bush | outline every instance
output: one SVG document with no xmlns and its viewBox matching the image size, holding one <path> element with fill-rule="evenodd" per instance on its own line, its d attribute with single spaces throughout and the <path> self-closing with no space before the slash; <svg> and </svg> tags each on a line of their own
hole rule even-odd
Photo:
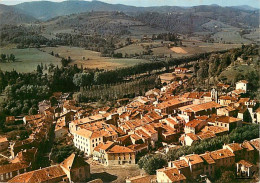
<svg viewBox="0 0 260 183">
<path fill-rule="evenodd" d="M 156 174 L 156 170 L 162 168 L 162 167 L 167 165 L 167 161 L 166 158 L 161 155 L 147 155 L 143 157 L 138 161 L 138 163 L 139 167 L 144 169 L 146 172 L 147 173 L 151 175 Z"/>
</svg>

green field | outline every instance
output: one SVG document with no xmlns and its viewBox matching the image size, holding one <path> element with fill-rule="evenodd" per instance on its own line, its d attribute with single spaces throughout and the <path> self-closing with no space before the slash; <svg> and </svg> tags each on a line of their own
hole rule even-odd
<svg viewBox="0 0 260 183">
<path fill-rule="evenodd" d="M 247 44 L 251 42 L 249 40 L 244 38 L 240 36 L 239 31 L 239 29 L 237 28 L 224 28 L 226 29 L 222 29 L 222 31 L 218 32 L 211 37 L 214 38 L 215 42 L 224 42 L 229 43 L 227 42 L 238 44 L 242 43 Z"/>
<path fill-rule="evenodd" d="M 31 72 L 36 70 L 37 66 L 38 65 L 42 63 L 44 65 L 46 64 L 47 66 L 52 63 L 52 64 L 61 66 L 60 59 L 50 55 L 50 54 L 37 50 L 39 49 L 33 48 L 24 49 L 8 48 L 0 48 L 0 53 L 7 54 L 14 54 L 17 60 L 16 62 L 6 63 L 0 63 L 0 69 L 4 71 L 10 71 L 15 70 L 18 72 Z"/>
</svg>

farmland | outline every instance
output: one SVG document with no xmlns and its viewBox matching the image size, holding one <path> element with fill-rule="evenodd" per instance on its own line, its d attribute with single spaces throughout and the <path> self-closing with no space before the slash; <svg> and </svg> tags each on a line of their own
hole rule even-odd
<svg viewBox="0 0 260 183">
<path fill-rule="evenodd" d="M 54 54 L 59 54 L 60 57 L 62 57 L 66 58 L 70 56 L 73 61 L 69 64 L 73 65 L 76 64 L 81 67 L 81 65 L 85 68 L 89 68 L 96 69 L 94 68 L 111 69 L 115 69 L 115 68 L 131 66 L 142 62 L 147 62 L 146 60 L 140 59 L 126 59 L 124 58 L 120 59 L 104 57 L 101 57 L 99 52 L 92 51 L 88 50 L 83 49 L 85 48 L 71 47 L 66 46 L 62 46 L 58 47 L 48 47 L 40 49 L 46 53 L 54 52 Z"/>
<path fill-rule="evenodd" d="M 50 64 L 61 66 L 61 57 L 67 58 L 71 56 L 72 62 L 69 64 L 72 65 L 77 64 L 80 68 L 81 64 L 84 68 L 89 68 L 93 69 L 97 68 L 102 69 L 107 69 L 109 70 L 124 67 L 132 66 L 139 63 L 147 62 L 149 61 L 144 59 L 124 58 L 119 58 L 101 57 L 101 53 L 89 50 L 85 50 L 84 48 L 64 46 L 60 46 L 56 47 L 45 47 L 38 49 L 34 48 L 20 49 L 9 47 L 0 48 L 0 53 L 9 54 L 14 54 L 17 60 L 16 62 L 0 63 L 1 70 L 6 71 L 10 71 L 15 70 L 18 72 L 28 72 L 35 71 L 38 65 L 42 64 L 47 66 Z M 210 43 L 205 43 L 191 40 L 187 41 L 183 40 L 183 47 L 175 47 L 169 48 L 156 41 L 145 43 L 141 42 L 124 47 L 115 51 L 117 53 L 122 53 L 124 57 L 126 53 L 129 55 L 134 55 L 136 54 L 141 55 L 144 50 L 143 46 L 149 45 L 152 47 L 153 55 L 156 56 L 165 56 L 174 58 L 212 51 L 215 51 L 233 48 L 242 46 L 239 44 L 232 44 Z M 50 55 L 52 51 L 54 55 L 58 54 L 60 58 Z"/>
<path fill-rule="evenodd" d="M 250 43 L 250 40 L 246 39 L 241 36 L 240 35 L 238 31 L 240 30 L 236 28 L 226 28 L 224 29 L 223 29 L 212 36 L 216 42 L 222 42 L 238 44 L 244 43 L 245 44 Z"/>
<path fill-rule="evenodd" d="M 35 70 L 36 70 L 37 66 L 41 64 L 46 65 L 52 64 L 61 66 L 60 65 L 60 59 L 57 58 L 39 50 L 35 48 L 20 49 L 12 48 L 0 48 L 0 53 L 7 54 L 14 54 L 16 58 L 16 62 L 0 63 L 0 69 L 4 71 L 10 71 L 15 70 L 18 72 L 31 72 Z"/>
</svg>

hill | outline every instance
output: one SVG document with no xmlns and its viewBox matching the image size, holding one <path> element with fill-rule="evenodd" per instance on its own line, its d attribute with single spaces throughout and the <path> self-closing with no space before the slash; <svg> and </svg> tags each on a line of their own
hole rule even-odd
<svg viewBox="0 0 260 183">
<path fill-rule="evenodd" d="M 212 31 L 212 29 L 207 29 L 207 23 L 211 21 L 218 22 L 218 25 L 225 26 L 232 26 L 238 28 L 257 28 L 259 25 L 259 11 L 248 11 L 240 10 L 235 8 L 215 6 L 214 4 L 210 6 L 197 6 L 186 9 L 180 12 L 163 13 L 153 12 L 148 12 L 140 13 L 136 18 L 140 21 L 149 25 L 153 26 L 157 26 L 165 29 L 169 31 L 188 33 L 195 32 L 203 32 Z"/>
<path fill-rule="evenodd" d="M 16 24 L 29 23 L 36 21 L 37 19 L 22 12 L 22 11 L 10 6 L 5 6 L 7 5 L 0 4 L 0 25 L 10 24 L 12 25 Z"/>
<path fill-rule="evenodd" d="M 35 17 L 39 19 L 46 20 L 53 18 L 57 16 L 69 15 L 70 14 L 86 12 L 97 11 L 115 11 L 134 12 L 138 11 L 139 8 L 137 8 L 133 6 L 119 5 L 121 4 L 114 5 L 98 1 L 64 1 L 59 3 L 55 2 L 45 1 L 38 1 L 36 2 L 27 2 L 16 5 L 14 6 L 17 8 L 21 10 L 22 10 L 30 15 Z"/>
<path fill-rule="evenodd" d="M 149 27 L 140 21 L 137 20 L 133 17 L 126 14 L 122 12 L 89 12 L 87 13 L 74 14 L 70 15 L 57 17 L 49 20 L 42 24 L 46 28 L 45 32 L 47 35 L 54 32 L 57 33 L 71 33 L 76 34 L 78 33 L 86 35 L 92 35 L 97 33 L 101 35 L 127 35 L 131 33 L 134 33 L 138 35 L 147 34 L 151 34 L 155 33 L 166 32 L 165 30 L 159 28 L 155 28 Z"/>
</svg>

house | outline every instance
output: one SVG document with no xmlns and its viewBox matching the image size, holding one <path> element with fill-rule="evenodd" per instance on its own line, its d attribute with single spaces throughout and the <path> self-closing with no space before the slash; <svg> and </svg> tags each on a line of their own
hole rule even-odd
<svg viewBox="0 0 260 183">
<path fill-rule="evenodd" d="M 213 125 L 215 126 L 227 128 L 230 131 L 237 127 L 241 127 L 242 125 L 242 119 L 238 118 L 231 117 L 227 116 L 214 116 L 207 121 L 209 121 L 215 124 Z"/>
<path fill-rule="evenodd" d="M 95 147 L 99 145 L 99 144 L 103 142 L 103 137 L 101 133 L 99 132 L 93 132 L 89 130 L 84 129 L 80 129 L 74 133 L 74 137 L 73 140 L 75 147 L 76 147 L 87 154 L 88 156 L 92 155 L 93 152 Z"/>
<path fill-rule="evenodd" d="M 216 163 L 216 167 L 230 167 L 234 165 L 235 161 L 235 154 L 230 151 L 231 150 L 225 149 L 221 149 L 214 151 L 210 152 L 210 155 L 212 158 Z"/>
<path fill-rule="evenodd" d="M 184 160 L 174 160 L 176 161 L 172 161 L 168 162 L 168 167 L 170 167 L 178 169 L 182 175 L 183 174 L 186 177 L 188 178 L 191 177 L 191 171 L 188 163 Z"/>
<path fill-rule="evenodd" d="M 172 99 L 167 101 L 165 101 L 156 105 L 155 106 L 155 111 L 160 113 L 160 114 L 164 113 L 169 114 L 175 113 L 177 109 L 177 108 L 191 104 L 193 102 L 190 100 L 185 100 L 177 98 Z"/>
<path fill-rule="evenodd" d="M 144 175 L 142 174 L 137 176 L 129 178 L 126 179 L 126 183 L 142 183 L 140 182 L 147 183 L 145 182 L 150 183 L 156 183 L 156 175 Z"/>
<path fill-rule="evenodd" d="M 239 90 L 240 89 L 244 91 L 244 93 L 247 93 L 248 85 L 248 81 L 244 80 L 241 80 L 237 82 L 236 85 L 236 90 Z"/>
<path fill-rule="evenodd" d="M 212 101 L 213 97 L 211 93 L 212 92 L 187 92 L 189 93 L 184 93 L 181 97 L 181 98 L 186 99 L 192 100 L 193 102 L 193 104 L 200 104 L 210 102 Z"/>
<path fill-rule="evenodd" d="M 19 152 L 16 157 L 12 160 L 11 159 L 11 163 L 20 163 L 29 165 L 28 169 L 33 169 L 37 167 L 37 160 L 39 152 L 38 153 L 38 148 L 32 147 L 34 148 L 29 149 L 25 149 L 25 150 Z"/>
<path fill-rule="evenodd" d="M 0 137 L 0 152 L 6 150 L 9 146 L 9 142 L 7 138 L 5 137 Z"/>
<path fill-rule="evenodd" d="M 32 115 L 24 116 L 23 119 L 25 125 L 30 122 L 36 120 L 37 120 L 41 118 L 45 116 L 42 114 L 35 114 L 37 115 Z"/>
<path fill-rule="evenodd" d="M 237 115 L 237 110 L 234 108 L 230 106 L 228 106 L 221 108 L 217 109 L 217 115 L 222 116 L 227 116 L 236 117 Z"/>
<path fill-rule="evenodd" d="M 39 108 L 39 112 L 40 114 L 44 114 L 44 111 L 49 108 L 51 107 L 51 102 L 47 100 L 42 100 L 44 101 L 39 102 L 38 107 Z"/>
<path fill-rule="evenodd" d="M 233 143 L 231 144 L 225 144 L 223 145 L 223 149 L 227 149 L 230 150 L 234 155 L 235 153 L 235 160 L 236 162 L 241 159 L 243 158 L 244 152 L 245 149 L 241 146 L 243 145 L 238 143 Z"/>
<path fill-rule="evenodd" d="M 189 155 L 188 155 L 180 157 L 180 161 L 181 160 L 187 161 L 186 162 L 189 166 L 191 174 L 192 179 L 194 179 L 194 180 L 198 178 L 203 172 L 204 161 L 203 160 L 198 154 L 191 154 Z"/>
<path fill-rule="evenodd" d="M 186 73 L 188 72 L 188 69 L 186 68 L 176 67 L 174 72 L 177 74 L 183 73 L 181 74 Z"/>
<path fill-rule="evenodd" d="M 223 145 L 223 149 L 227 149 L 231 151 L 231 152 L 235 154 L 235 158 L 236 162 L 242 159 L 247 160 L 251 162 L 254 161 L 254 149 L 252 145 L 247 141 L 244 141 L 244 142 L 240 144 L 236 143 L 226 144 Z"/>
<path fill-rule="evenodd" d="M 243 105 L 241 105 L 237 107 L 238 112 L 237 117 L 238 118 L 239 118 L 246 122 L 252 122 L 252 117 L 249 110 L 250 110 L 249 106 Z"/>
<path fill-rule="evenodd" d="M 215 173 L 215 167 L 216 163 L 212 157 L 211 157 L 209 152 L 207 152 L 203 154 L 198 155 L 203 159 L 204 162 L 203 171 L 204 176 L 205 175 L 207 175 L 207 177 L 213 177 L 214 179 Z"/>
<path fill-rule="evenodd" d="M 131 164 L 135 164 L 135 152 L 131 149 L 127 147 L 116 145 L 112 142 L 108 142 L 100 144 L 96 147 L 95 147 L 93 155 L 95 157 L 93 158 L 99 161 L 99 162 L 107 166 L 112 165 L 120 165 Z"/>
<path fill-rule="evenodd" d="M 63 137 L 63 136 L 68 134 L 68 128 L 66 126 L 65 118 L 59 118 L 59 120 L 57 120 L 55 127 L 54 134 L 55 132 L 55 139 L 59 139 L 59 138 Z"/>
<path fill-rule="evenodd" d="M 104 143 L 101 143 L 97 146 L 94 148 L 93 156 L 93 160 L 99 161 L 101 163 L 107 165 L 107 162 L 105 158 L 105 151 L 110 148 L 114 146 L 115 144 L 114 142 L 108 141 Z"/>
<path fill-rule="evenodd" d="M 199 139 L 194 133 L 186 133 L 182 135 L 179 140 L 182 145 L 185 146 L 185 145 L 190 146 L 196 142 L 200 140 Z"/>
<path fill-rule="evenodd" d="M 144 175 L 142 174 L 134 177 L 128 178 L 126 179 L 126 183 L 156 183 L 156 175 Z"/>
<path fill-rule="evenodd" d="M 144 144 L 134 144 L 127 146 L 127 147 L 135 152 L 135 155 L 144 153 L 148 152 L 149 147 L 148 144 L 142 143 Z"/>
<path fill-rule="evenodd" d="M 186 177 L 182 174 L 180 172 L 177 168 L 172 168 L 169 167 L 165 168 L 159 169 L 156 171 L 156 175 L 157 181 L 159 183 L 166 183 L 164 182 L 173 183 L 182 183 L 180 182 L 185 183 L 186 181 Z"/>
<path fill-rule="evenodd" d="M 260 124 L 260 107 L 257 109 L 256 109 L 255 113 L 256 123 Z"/>
<path fill-rule="evenodd" d="M 60 166 L 62 169 L 66 174 L 70 182 L 83 182 L 90 178 L 90 166 L 87 162 L 86 163 L 82 157 L 80 157 L 74 153 L 73 152 L 70 156 L 61 163 L 60 162 Z"/>
<path fill-rule="evenodd" d="M 36 146 L 37 143 L 38 142 L 32 139 L 26 139 L 22 141 L 17 141 L 13 143 L 10 144 L 10 148 L 11 156 L 12 158 L 16 158 L 15 157 L 21 150 L 25 149 L 29 149 L 35 146 Z"/>
<path fill-rule="evenodd" d="M 218 99 L 218 103 L 223 106 L 227 106 L 231 104 L 232 103 L 234 103 L 238 101 L 238 98 L 230 96 L 220 96 Z"/>
<path fill-rule="evenodd" d="M 15 122 L 15 116 L 8 116 L 7 115 L 6 120 L 7 123 L 11 123 Z"/>
<path fill-rule="evenodd" d="M 187 133 L 193 133 L 195 134 L 199 132 L 203 127 L 207 125 L 207 121 L 205 120 L 201 120 L 195 119 L 185 124 L 184 132 Z"/>
<path fill-rule="evenodd" d="M 201 116 L 206 115 L 215 114 L 218 108 L 223 107 L 217 103 L 213 101 L 211 102 L 210 102 L 199 104 L 194 104 L 188 105 L 178 108 L 178 112 L 180 117 L 184 118 L 186 122 L 187 122 L 195 118 L 195 116 Z"/>
<path fill-rule="evenodd" d="M 79 157 L 75 154 L 73 153 L 66 159 L 60 164 L 28 172 L 20 174 L 18 174 L 10 180 L 7 182 L 14 183 L 20 182 L 27 183 L 41 183 L 46 182 L 50 183 L 63 182 L 83 182 L 90 178 L 90 168 L 89 164 L 84 161 L 83 158 Z"/>
<path fill-rule="evenodd" d="M 227 134 L 228 134 L 228 129 L 223 127 L 213 126 L 206 126 L 200 131 L 206 133 L 206 132 L 210 132 L 209 131 L 213 133 L 217 136 L 221 136 Z"/>
<path fill-rule="evenodd" d="M 197 136 L 200 140 L 204 140 L 216 137 L 215 133 L 211 131 L 207 131 L 205 132 L 199 132 L 197 135 Z"/>
<path fill-rule="evenodd" d="M 48 167 L 41 169 L 36 170 L 20 174 L 19 174 L 7 182 L 11 183 L 15 183 L 19 182 L 28 183 L 37 183 L 48 182 L 53 183 L 61 181 L 66 181 L 67 179 L 66 173 L 65 173 L 59 165 L 55 165 L 55 166 Z"/>
<path fill-rule="evenodd" d="M 30 170 L 30 168 L 29 164 L 25 163 L 18 162 L 16 163 L 12 163 L 4 165 L 1 165 L 0 168 L 0 182 L 6 182 L 14 177 L 15 177 L 15 176 L 28 171 Z"/>
<path fill-rule="evenodd" d="M 252 178 L 256 172 L 257 170 L 256 166 L 253 164 L 245 160 L 240 160 L 240 161 L 236 163 L 237 172 L 237 176 L 243 178 Z"/>
<path fill-rule="evenodd" d="M 250 140 L 250 144 L 254 147 L 256 151 L 260 152 L 260 138 L 258 138 L 256 139 Z"/>
</svg>

